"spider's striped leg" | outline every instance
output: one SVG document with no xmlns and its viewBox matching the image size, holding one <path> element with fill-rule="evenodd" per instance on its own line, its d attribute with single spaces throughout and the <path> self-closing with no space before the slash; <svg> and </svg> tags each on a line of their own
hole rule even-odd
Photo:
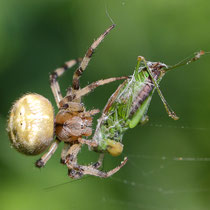
<svg viewBox="0 0 210 210">
<path fill-rule="evenodd" d="M 126 79 L 129 77 L 123 76 L 121 77 L 115 77 L 102 80 L 99 80 L 90 84 L 91 85 L 88 85 L 85 87 L 75 92 L 75 99 L 78 99 L 92 91 L 99 86 L 101 86 L 115 81 L 120 80 Z"/>
<path fill-rule="evenodd" d="M 52 143 L 47 153 L 44 154 L 40 159 L 36 161 L 35 166 L 39 168 L 43 167 L 51 157 L 57 149 L 60 142 L 57 138 L 55 141 L 55 142 Z"/>
<path fill-rule="evenodd" d="M 86 68 L 94 52 L 94 51 L 97 47 L 103 40 L 108 33 L 116 26 L 114 25 L 110 26 L 101 36 L 99 36 L 97 40 L 93 42 L 89 49 L 87 51 L 83 59 L 78 68 L 74 73 L 73 77 L 72 86 L 73 90 L 78 90 L 79 88 L 79 79 L 82 74 Z"/>
<path fill-rule="evenodd" d="M 83 174 L 81 170 L 81 166 L 79 164 L 78 166 L 77 159 L 78 153 L 80 152 L 82 144 L 80 143 L 76 143 L 72 145 L 69 149 L 66 155 L 66 157 L 65 162 L 68 168 L 68 175 L 72 178 L 76 178 L 74 179 L 80 178 L 84 175 Z"/>
<path fill-rule="evenodd" d="M 93 147 L 97 147 L 98 145 L 98 143 L 96 141 L 84 139 L 83 138 L 79 138 L 78 141 L 79 143 L 89 145 L 87 146 Z"/>
<path fill-rule="evenodd" d="M 68 154 L 66 158 L 66 164 L 68 168 L 68 174 L 71 178 L 76 179 L 80 178 L 84 175 L 89 175 L 96 176 L 104 178 L 110 177 L 111 176 L 115 173 L 119 171 L 126 163 L 128 159 L 127 158 L 127 157 L 122 161 L 120 165 L 113 169 L 107 172 L 104 172 L 97 169 L 98 168 L 100 167 L 103 160 L 103 155 L 100 156 L 99 161 L 99 166 L 95 165 L 87 165 L 89 166 L 79 165 L 77 162 L 77 156 L 81 148 L 82 144 L 75 144 L 71 146 L 68 152 Z"/>
<path fill-rule="evenodd" d="M 104 157 L 104 153 L 101 153 L 99 156 L 99 157 L 98 161 L 93 164 L 92 163 L 92 167 L 96 168 L 97 169 L 101 167 L 103 162 Z"/>
<path fill-rule="evenodd" d="M 61 159 L 60 160 L 61 164 L 65 164 L 67 153 L 70 148 L 71 144 L 69 143 L 65 143 L 64 141 L 64 146 L 61 153 Z"/>
<path fill-rule="evenodd" d="M 89 111 L 79 113 L 79 117 L 83 118 L 88 117 L 90 117 L 99 113 L 101 111 L 98 109 L 94 109 Z"/>
<path fill-rule="evenodd" d="M 64 67 L 57 68 L 54 72 L 50 74 L 50 83 L 53 94 L 56 101 L 57 106 L 60 107 L 59 104 L 59 103 L 62 99 L 63 98 L 61 93 L 59 84 L 58 83 L 57 78 L 61 76 L 66 70 L 72 67 L 77 63 L 79 62 L 79 58 L 78 60 L 72 60 L 65 62 L 66 63 L 62 66 Z"/>
<path fill-rule="evenodd" d="M 127 156 L 120 164 L 120 165 L 113 169 L 107 172 L 101 171 L 92 166 L 93 165 L 87 166 L 81 166 L 81 168 L 83 175 L 89 175 L 96 176 L 104 178 L 110 177 L 111 176 L 120 170 L 126 163 L 128 159 L 127 160 Z"/>
<path fill-rule="evenodd" d="M 97 147 L 98 145 L 98 143 L 96 141 L 90 140 L 79 138 L 78 141 L 79 143 L 88 145 L 90 147 Z M 93 164 L 92 165 L 93 168 L 97 168 L 96 169 L 101 167 L 104 157 L 104 153 L 101 153 L 99 156 L 99 157 L 98 161 Z"/>
</svg>

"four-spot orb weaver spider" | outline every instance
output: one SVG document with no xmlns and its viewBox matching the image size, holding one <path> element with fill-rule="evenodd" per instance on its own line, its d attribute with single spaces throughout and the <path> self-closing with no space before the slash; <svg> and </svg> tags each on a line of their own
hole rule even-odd
<svg viewBox="0 0 210 210">
<path fill-rule="evenodd" d="M 50 82 L 52 91 L 58 107 L 59 111 L 55 117 L 52 105 L 46 98 L 38 94 L 26 94 L 14 103 L 10 112 L 10 116 L 8 122 L 8 131 L 12 146 L 22 153 L 29 155 L 36 155 L 41 153 L 47 149 L 50 144 L 51 145 L 47 153 L 46 153 L 34 164 L 39 168 L 43 167 L 55 152 L 60 142 L 64 140 L 64 147 L 61 154 L 61 163 L 66 164 L 68 168 L 68 173 L 71 178 L 79 178 L 87 174 L 102 177 L 109 177 L 118 171 L 127 162 L 127 158 L 124 159 L 119 166 L 107 172 L 101 171 L 98 169 L 102 166 L 103 154 L 100 155 L 98 162 L 86 166 L 77 164 L 77 156 L 83 144 L 96 148 L 98 143 L 95 141 L 85 139 L 84 136 L 91 136 L 92 132 L 92 117 L 100 111 L 97 109 L 86 111 L 85 107 L 81 102 L 81 97 L 86 95 L 97 87 L 119 80 L 125 79 L 128 77 L 116 77 L 97 81 L 81 89 L 79 85 L 79 79 L 86 68 L 96 47 L 102 42 L 105 37 L 116 25 L 112 25 L 95 41 L 92 44 L 86 53 L 83 59 L 71 60 L 65 63 L 63 67 L 56 69 L 50 76 Z M 65 98 L 62 96 L 57 79 L 59 77 L 68 69 L 80 62 L 80 64 L 73 75 L 72 87 L 68 88 Z M 123 149 L 121 144 L 110 141 L 110 154 L 116 157 L 116 152 Z M 55 140 L 52 144 L 52 142 L 55 136 Z"/>
</svg>

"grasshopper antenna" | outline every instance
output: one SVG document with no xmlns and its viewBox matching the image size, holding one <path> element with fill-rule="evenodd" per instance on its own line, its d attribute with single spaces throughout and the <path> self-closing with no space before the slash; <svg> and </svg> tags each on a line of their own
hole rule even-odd
<svg viewBox="0 0 210 210">
<path fill-rule="evenodd" d="M 115 25 L 116 25 L 112 18 L 111 17 L 108 11 L 106 2 L 104 0 L 105 7 L 105 11 L 107 16 L 114 26 Z"/>
</svg>

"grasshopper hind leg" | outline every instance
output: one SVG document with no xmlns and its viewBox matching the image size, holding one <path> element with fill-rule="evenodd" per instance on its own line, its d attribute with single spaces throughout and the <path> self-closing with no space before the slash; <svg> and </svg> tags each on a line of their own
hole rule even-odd
<svg viewBox="0 0 210 210">
<path fill-rule="evenodd" d="M 160 89 L 158 84 L 154 78 L 152 74 L 152 72 L 147 63 L 144 57 L 140 56 L 139 55 L 138 60 L 143 60 L 144 63 L 148 73 L 149 73 L 150 76 L 154 85 L 157 90 L 158 94 L 160 97 L 162 101 L 167 113 L 168 113 L 169 117 L 170 117 L 175 120 L 178 120 L 179 118 L 176 114 L 170 107 L 163 95 Z"/>
</svg>

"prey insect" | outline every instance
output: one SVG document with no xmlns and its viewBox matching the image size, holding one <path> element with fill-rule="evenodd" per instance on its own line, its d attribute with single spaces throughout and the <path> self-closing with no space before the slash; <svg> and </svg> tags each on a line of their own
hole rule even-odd
<svg viewBox="0 0 210 210">
<path fill-rule="evenodd" d="M 136 68 L 133 74 L 126 80 L 122 83 L 112 95 L 108 101 L 104 109 L 101 117 L 98 121 L 97 127 L 92 139 L 98 143 L 98 147 L 93 149 L 105 153 L 103 152 L 107 152 L 111 154 L 116 156 L 121 154 L 123 150 L 122 138 L 126 130 L 130 128 L 134 128 L 138 124 L 142 124 L 146 123 L 149 119 L 147 113 L 154 92 L 156 89 L 158 93 L 168 114 L 172 119 L 177 120 L 178 118 L 174 111 L 170 107 L 164 97 L 159 87 L 159 84 L 166 72 L 177 67 L 188 64 L 197 60 L 203 55 L 205 54 L 204 51 L 200 51 L 190 58 L 186 59 L 179 63 L 171 67 L 159 62 L 154 62 L 146 61 L 144 57 L 139 56 Z"/>
<path fill-rule="evenodd" d="M 61 155 L 61 163 L 65 164 L 68 168 L 68 175 L 73 178 L 79 178 L 86 174 L 103 177 L 108 177 L 115 173 L 126 163 L 127 159 L 124 159 L 119 166 L 107 172 L 101 171 L 99 169 L 102 163 L 102 156 L 100 156 L 98 161 L 94 164 L 84 165 L 79 165 L 77 161 L 77 157 L 83 145 L 88 145 L 92 147 L 98 147 L 98 142 L 89 140 L 85 138 L 91 136 L 92 132 L 92 120 L 93 116 L 100 112 L 97 108 L 86 112 L 85 107 L 80 99 L 98 87 L 118 80 L 127 79 L 127 77 L 115 77 L 97 81 L 90 84 L 83 88 L 80 89 L 79 80 L 86 68 L 95 50 L 105 37 L 116 25 L 112 25 L 95 41 L 92 44 L 86 53 L 83 59 L 71 60 L 65 63 L 63 67 L 56 69 L 50 76 L 50 85 L 57 105 L 59 110 L 55 118 L 53 108 L 49 100 L 40 95 L 32 93 L 23 96 L 15 102 L 10 112 L 10 116 L 8 122 L 8 131 L 12 146 L 22 153 L 29 155 L 36 155 L 41 153 L 47 149 L 50 144 L 49 150 L 37 161 L 35 165 L 40 168 L 44 166 L 54 153 L 58 147 L 59 143 L 63 140 L 64 146 Z M 76 63 L 80 63 L 73 76 L 72 86 L 68 88 L 65 98 L 62 96 L 57 79 L 68 69 L 72 68 Z M 53 138 L 55 140 L 52 144 Z"/>
</svg>

